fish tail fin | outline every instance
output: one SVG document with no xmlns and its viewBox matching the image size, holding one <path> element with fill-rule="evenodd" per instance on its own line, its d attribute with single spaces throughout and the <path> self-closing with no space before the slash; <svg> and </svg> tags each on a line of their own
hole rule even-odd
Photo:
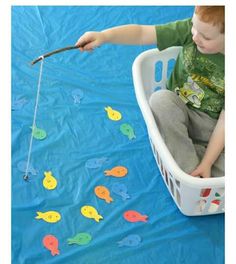
<svg viewBox="0 0 236 264">
<path fill-rule="evenodd" d="M 68 240 L 67 238 L 67 243 L 69 244 L 73 244 L 73 239 L 69 238 Z"/>
<path fill-rule="evenodd" d="M 123 246 L 123 242 L 122 241 L 118 241 L 118 243 L 117 241 L 118 247 L 122 247 Z"/>
<path fill-rule="evenodd" d="M 38 215 L 34 218 L 37 219 L 42 219 L 43 217 L 43 213 L 41 212 L 36 212 L 37 214 Z"/>
<path fill-rule="evenodd" d="M 60 251 L 56 248 L 54 249 L 52 249 L 51 252 L 52 256 L 59 255 Z"/>
<path fill-rule="evenodd" d="M 110 170 L 105 170 L 104 172 L 105 176 L 110 176 L 111 174 Z"/>
<path fill-rule="evenodd" d="M 111 110 L 111 108 L 112 107 L 108 106 L 104 108 L 106 112 L 107 111 Z"/>
<path fill-rule="evenodd" d="M 102 219 L 104 218 L 100 215 L 98 215 L 95 217 L 95 221 L 98 222 Z"/>
<path fill-rule="evenodd" d="M 113 198 L 112 197 L 108 197 L 104 200 L 108 203 L 109 203 L 113 201 Z"/>
<path fill-rule="evenodd" d="M 135 139 L 136 137 L 133 133 L 132 135 L 128 135 L 129 140 Z"/>
<path fill-rule="evenodd" d="M 147 222 L 148 215 L 147 217 L 147 215 L 143 215 L 145 216 L 142 216 L 142 220 L 140 221 Z"/>
<path fill-rule="evenodd" d="M 50 171 L 44 171 L 44 175 L 45 177 L 50 176 Z"/>
<path fill-rule="evenodd" d="M 124 201 L 128 199 L 130 199 L 130 195 L 129 195 L 125 193 L 123 194 L 122 195 L 122 200 Z"/>
</svg>

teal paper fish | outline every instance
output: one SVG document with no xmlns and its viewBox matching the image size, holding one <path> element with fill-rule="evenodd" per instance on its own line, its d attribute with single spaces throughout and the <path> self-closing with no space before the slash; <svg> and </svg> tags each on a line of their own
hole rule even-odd
<svg viewBox="0 0 236 264">
<path fill-rule="evenodd" d="M 132 127 L 132 126 L 126 123 L 125 123 L 120 126 L 120 130 L 122 133 L 123 134 L 129 138 L 129 140 L 131 140 L 137 137 L 135 136 L 134 131 Z"/>
<path fill-rule="evenodd" d="M 78 233 L 77 235 L 72 238 L 69 238 L 67 241 L 69 245 L 71 244 L 86 245 L 92 240 L 92 236 L 88 233 Z"/>
</svg>

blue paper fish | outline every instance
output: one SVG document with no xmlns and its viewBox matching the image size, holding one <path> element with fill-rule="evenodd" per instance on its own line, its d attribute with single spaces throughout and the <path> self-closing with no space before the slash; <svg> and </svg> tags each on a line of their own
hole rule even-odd
<svg viewBox="0 0 236 264">
<path fill-rule="evenodd" d="M 76 89 L 72 91 L 71 94 L 74 100 L 74 104 L 80 104 L 81 101 L 84 96 L 84 95 L 83 91 L 79 89 Z"/>
<path fill-rule="evenodd" d="M 26 172 L 26 168 L 27 162 L 25 161 L 21 161 L 19 162 L 18 162 L 17 166 L 18 170 L 22 172 Z M 28 173 L 31 173 L 33 175 L 37 175 L 37 170 L 34 168 L 33 167 L 31 164 L 29 164 Z"/>
<path fill-rule="evenodd" d="M 124 201 L 130 198 L 130 196 L 127 192 L 127 188 L 125 184 L 119 183 L 114 183 L 112 186 L 111 190 L 116 194 L 121 196 L 123 201 Z"/>
<path fill-rule="evenodd" d="M 103 157 L 99 158 L 95 158 L 87 160 L 86 164 L 85 165 L 86 168 L 93 169 L 100 168 L 104 163 L 108 161 L 108 158 L 106 157 Z"/>
<path fill-rule="evenodd" d="M 120 130 L 122 133 L 123 134 L 129 138 L 129 140 L 131 140 L 135 138 L 136 138 L 134 131 L 131 125 L 130 125 L 126 123 L 125 123 L 120 126 Z"/>
<path fill-rule="evenodd" d="M 134 247 L 139 245 L 141 241 L 141 237 L 139 235 L 135 234 L 130 234 L 132 235 L 129 235 L 121 240 L 122 241 L 117 242 L 119 247 L 125 246 L 130 247 Z"/>
<path fill-rule="evenodd" d="M 23 98 L 21 99 L 17 99 L 12 102 L 11 110 L 12 109 L 14 111 L 22 109 L 24 105 L 28 102 L 26 99 L 27 98 Z"/>
</svg>

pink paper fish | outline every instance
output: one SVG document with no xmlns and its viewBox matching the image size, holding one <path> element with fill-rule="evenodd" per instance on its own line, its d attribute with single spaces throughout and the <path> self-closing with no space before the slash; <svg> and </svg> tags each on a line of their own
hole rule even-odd
<svg viewBox="0 0 236 264">
<path fill-rule="evenodd" d="M 126 211 L 123 215 L 123 216 L 127 221 L 132 222 L 147 222 L 147 220 L 148 216 L 146 215 L 142 215 L 138 212 L 133 210 L 128 210 L 130 211 Z"/>
<path fill-rule="evenodd" d="M 55 236 L 51 235 L 46 235 L 43 239 L 43 243 L 44 247 L 51 251 L 52 256 L 59 255 L 58 244 L 58 240 Z"/>
</svg>

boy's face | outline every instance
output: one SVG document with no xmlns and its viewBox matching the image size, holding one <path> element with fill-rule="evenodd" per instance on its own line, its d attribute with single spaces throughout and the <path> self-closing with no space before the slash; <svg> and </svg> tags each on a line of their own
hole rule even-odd
<svg viewBox="0 0 236 264">
<path fill-rule="evenodd" d="M 224 34 L 219 32 L 220 31 L 219 27 L 208 23 L 206 23 L 200 20 L 198 16 L 194 13 L 192 20 L 193 25 L 191 31 L 193 36 L 192 37 L 193 41 L 197 44 L 197 48 L 201 53 L 206 54 L 224 53 Z"/>
</svg>

